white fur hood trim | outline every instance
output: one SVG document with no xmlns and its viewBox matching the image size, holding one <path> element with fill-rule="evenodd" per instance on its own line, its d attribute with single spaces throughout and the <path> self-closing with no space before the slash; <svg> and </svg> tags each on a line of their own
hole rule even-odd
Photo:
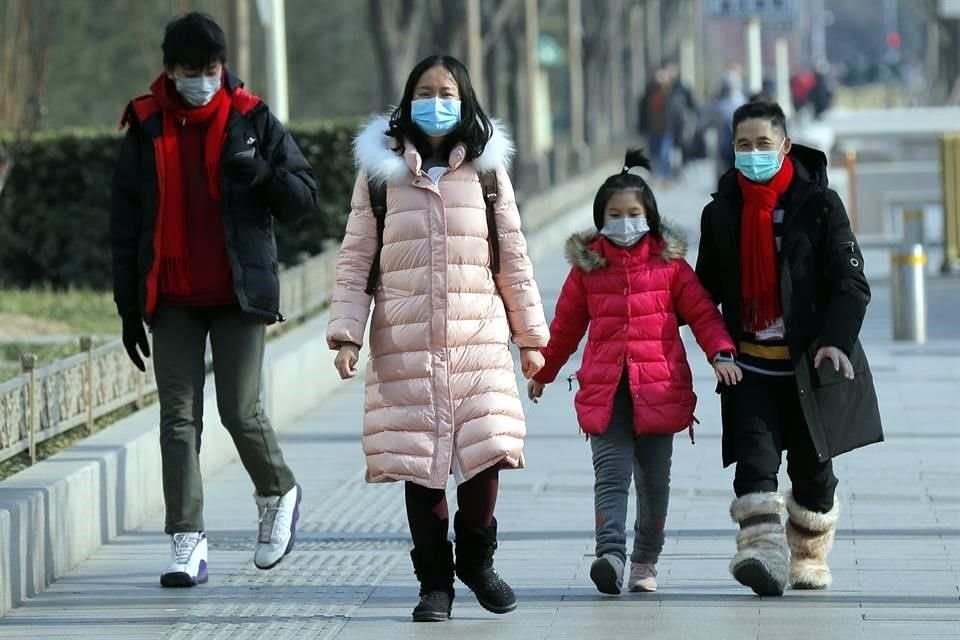
<svg viewBox="0 0 960 640">
<path fill-rule="evenodd" d="M 396 143 L 394 139 L 386 135 L 389 125 L 389 116 L 381 115 L 373 118 L 365 125 L 354 139 L 353 146 L 356 165 L 374 181 L 393 183 L 401 182 L 411 174 L 405 158 L 392 150 Z M 508 169 L 512 161 L 515 150 L 514 144 L 505 126 L 498 120 L 492 119 L 493 133 L 480 157 L 472 162 L 478 172 L 488 172 L 501 168 Z"/>
</svg>

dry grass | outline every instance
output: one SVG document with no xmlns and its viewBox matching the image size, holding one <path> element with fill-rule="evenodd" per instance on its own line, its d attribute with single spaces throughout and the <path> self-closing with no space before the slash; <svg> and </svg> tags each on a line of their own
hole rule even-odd
<svg viewBox="0 0 960 640">
<path fill-rule="evenodd" d="M 28 290 L 0 290 L 0 382 L 20 374 L 20 357 L 24 352 L 38 355 L 38 364 L 42 365 L 79 352 L 78 336 L 88 334 L 105 337 L 119 334 L 120 327 L 110 293 L 79 290 L 57 291 L 49 289 Z"/>
</svg>

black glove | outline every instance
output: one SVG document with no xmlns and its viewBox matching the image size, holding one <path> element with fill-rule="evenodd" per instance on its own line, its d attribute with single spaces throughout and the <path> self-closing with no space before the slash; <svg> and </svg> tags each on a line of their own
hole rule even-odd
<svg viewBox="0 0 960 640">
<path fill-rule="evenodd" d="M 143 322 L 139 315 L 127 315 L 122 318 L 122 341 L 130 359 L 139 370 L 145 372 L 145 365 L 137 349 L 138 346 L 144 357 L 150 357 L 150 348 Z"/>
<path fill-rule="evenodd" d="M 227 159 L 224 164 L 224 171 L 227 176 L 241 184 L 253 187 L 261 185 L 269 181 L 273 176 L 273 169 L 270 164 L 259 156 L 248 157 L 236 155 Z"/>
</svg>

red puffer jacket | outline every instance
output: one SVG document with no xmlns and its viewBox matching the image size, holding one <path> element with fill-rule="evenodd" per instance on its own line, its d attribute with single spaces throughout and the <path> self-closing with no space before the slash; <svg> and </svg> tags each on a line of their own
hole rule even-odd
<svg viewBox="0 0 960 640">
<path fill-rule="evenodd" d="M 719 311 L 685 259 L 686 242 L 681 231 L 663 225 L 663 241 L 649 235 L 631 249 L 621 249 L 593 231 L 572 236 L 566 244 L 567 259 L 573 266 L 562 289 L 551 328 L 549 345 L 542 351 L 547 363 L 534 379 L 545 384 L 554 381 L 561 368 L 576 350 L 589 325 L 590 330 L 582 365 L 576 376 L 580 387 L 574 401 L 581 429 L 590 436 L 604 433 L 610 423 L 615 393 L 624 371 L 628 374 L 634 409 L 634 427 L 637 434 L 673 434 L 692 426 L 697 398 L 692 389 L 692 377 L 679 331 L 678 315 L 690 325 L 699 344 L 711 361 L 720 352 L 736 353 L 734 344 L 726 330 Z"/>
</svg>

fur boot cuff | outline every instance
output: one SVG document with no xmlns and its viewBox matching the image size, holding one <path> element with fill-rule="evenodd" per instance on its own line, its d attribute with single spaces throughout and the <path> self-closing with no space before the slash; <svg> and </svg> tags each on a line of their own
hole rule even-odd
<svg viewBox="0 0 960 640">
<path fill-rule="evenodd" d="M 785 508 L 784 497 L 778 493 L 770 493 L 758 492 L 744 495 L 734 500 L 730 507 L 730 514 L 733 521 L 739 523 L 748 518 L 763 515 L 783 515 Z"/>
</svg>

